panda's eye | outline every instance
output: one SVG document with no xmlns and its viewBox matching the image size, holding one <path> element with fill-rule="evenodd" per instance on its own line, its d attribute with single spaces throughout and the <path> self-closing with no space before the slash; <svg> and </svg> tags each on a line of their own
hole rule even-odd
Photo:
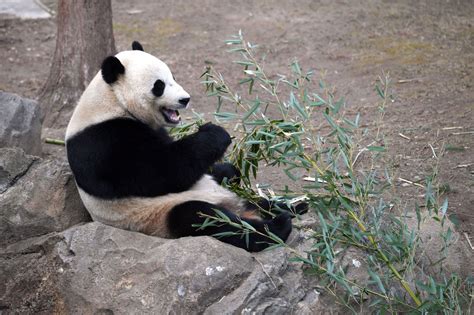
<svg viewBox="0 0 474 315">
<path fill-rule="evenodd" d="M 156 80 L 153 87 L 152 92 L 156 97 L 160 97 L 163 95 L 165 87 L 165 83 L 161 80 Z"/>
</svg>

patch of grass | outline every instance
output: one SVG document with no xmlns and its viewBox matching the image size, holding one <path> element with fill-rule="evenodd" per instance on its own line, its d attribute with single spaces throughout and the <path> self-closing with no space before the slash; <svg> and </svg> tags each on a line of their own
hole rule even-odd
<svg viewBox="0 0 474 315">
<path fill-rule="evenodd" d="M 454 232 L 447 223 L 448 200 L 441 197 L 437 177 L 437 165 L 423 183 L 425 190 L 425 202 L 407 213 L 396 196 L 391 196 L 394 180 L 385 160 L 387 152 L 383 132 L 383 121 L 386 109 L 392 99 L 390 77 L 386 74 L 380 75 L 373 91 L 381 98 L 377 105 L 378 117 L 374 128 L 365 131 L 360 126 L 360 114 L 345 116 L 346 104 L 323 79 L 316 79 L 313 71 L 304 69 L 296 60 L 290 63 L 288 74 L 269 75 L 258 57 L 258 46 L 248 43 L 240 33 L 226 41 L 230 52 L 239 57 L 234 62 L 242 67 L 241 78 L 236 84 L 230 84 L 212 65 L 208 65 L 202 76 L 207 93 L 217 101 L 215 120 L 234 124 L 234 130 L 242 135 L 234 144 L 227 158 L 239 168 L 243 176 L 243 186 L 229 188 L 249 199 L 256 197 L 257 171 L 263 166 L 278 166 L 291 181 L 302 182 L 303 176 L 307 179 L 299 190 L 258 188 L 258 195 L 291 203 L 297 200 L 307 200 L 314 215 L 319 221 L 319 226 L 306 231 L 312 244 L 304 253 L 292 248 L 270 233 L 264 234 L 276 244 L 270 248 L 285 247 L 293 254 L 292 260 L 303 264 L 308 274 L 319 278 L 328 293 L 333 294 L 336 300 L 354 313 L 369 309 L 376 313 L 433 313 L 456 314 L 464 313 L 472 305 L 473 281 L 448 272 L 443 267 Z M 437 261 L 428 264 L 423 260 L 424 240 L 421 228 L 423 224 L 438 228 L 441 247 Z M 340 261 L 348 250 L 357 251 L 364 260 L 360 265 L 366 276 L 366 281 L 354 280 Z M 207 224 L 230 222 L 221 212 L 207 218 Z M 175 130 L 178 135 L 191 133 L 200 122 L 196 122 Z M 259 233 L 244 223 L 240 226 L 243 238 L 250 233 Z M 415 224 L 408 224 L 406 217 L 415 218 Z"/>
<path fill-rule="evenodd" d="M 131 25 L 129 24 L 117 23 L 113 23 L 113 28 L 115 33 L 119 35 L 123 35 L 127 37 L 128 38 L 133 38 L 140 37 L 143 33 L 144 35 L 144 29 L 143 27 L 136 24 Z"/>
<path fill-rule="evenodd" d="M 425 64 L 430 62 L 435 52 L 435 48 L 432 43 L 407 39 L 403 39 L 393 36 L 380 36 L 365 43 L 363 52 L 359 56 L 359 65 L 381 64 L 391 60 L 404 65 Z"/>
<path fill-rule="evenodd" d="M 447 144 L 445 147 L 445 149 L 446 151 L 457 152 L 465 151 L 467 149 L 463 146 L 459 146 Z"/>
<path fill-rule="evenodd" d="M 118 23 L 114 23 L 113 27 L 116 34 L 124 36 L 132 40 L 142 37 L 146 33 L 151 33 L 155 35 L 148 39 L 148 45 L 155 47 L 165 47 L 169 38 L 183 31 L 183 24 L 176 20 L 168 18 L 158 20 L 152 25 L 148 25 L 142 24 L 138 21 L 133 23 L 128 24 Z"/>
<path fill-rule="evenodd" d="M 159 20 L 155 28 L 155 33 L 157 37 L 162 38 L 167 38 L 183 31 L 183 24 L 180 22 L 176 20 L 168 18 L 166 18 L 164 19 Z"/>
</svg>

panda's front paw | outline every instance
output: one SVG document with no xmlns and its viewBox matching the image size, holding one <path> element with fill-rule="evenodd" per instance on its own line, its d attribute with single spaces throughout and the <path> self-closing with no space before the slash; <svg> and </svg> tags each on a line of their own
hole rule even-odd
<svg viewBox="0 0 474 315">
<path fill-rule="evenodd" d="M 222 156 L 227 148 L 231 143 L 231 138 L 225 129 L 217 125 L 210 123 L 206 123 L 200 127 L 198 132 L 205 137 L 206 144 L 216 149 L 218 155 Z"/>
<path fill-rule="evenodd" d="M 240 176 L 241 174 L 238 168 L 236 168 L 233 164 L 226 162 L 222 163 L 217 163 L 211 166 L 209 173 L 214 178 L 217 183 L 222 184 L 222 183 L 226 177 L 228 183 L 233 184 L 239 184 L 240 182 Z"/>
</svg>

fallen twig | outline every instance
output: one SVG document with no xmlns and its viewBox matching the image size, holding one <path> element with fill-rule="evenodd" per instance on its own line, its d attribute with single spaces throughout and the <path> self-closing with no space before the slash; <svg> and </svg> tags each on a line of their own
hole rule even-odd
<svg viewBox="0 0 474 315">
<path fill-rule="evenodd" d="M 474 131 L 468 131 L 464 132 L 456 132 L 450 134 L 452 135 L 461 135 L 470 134 L 474 134 Z"/>
<path fill-rule="evenodd" d="M 373 145 L 374 143 L 375 145 L 375 141 L 374 141 L 367 146 L 361 149 L 356 156 L 352 164 L 352 167 L 354 167 L 357 162 L 359 157 L 363 152 L 368 151 L 368 147 Z"/>
<path fill-rule="evenodd" d="M 422 188 L 426 188 L 424 186 L 418 183 L 399 177 L 398 180 L 409 184 L 417 186 Z"/>
<path fill-rule="evenodd" d="M 415 78 L 411 79 L 401 79 L 397 81 L 397 83 L 401 84 L 405 83 L 416 82 L 418 82 L 422 80 L 418 78 Z"/>
<path fill-rule="evenodd" d="M 401 133 L 398 133 L 399 136 L 405 139 L 410 140 L 412 139 L 407 136 Z"/>
<path fill-rule="evenodd" d="M 269 279 L 276 290 L 277 288 L 278 290 L 278 288 L 271 277 L 265 269 L 263 265 L 260 261 L 260 260 L 255 257 L 254 258 L 260 265 L 262 269 L 262 270 Z"/>
<path fill-rule="evenodd" d="M 432 145 L 430 143 L 429 146 L 430 147 L 433 154 L 433 156 L 436 160 L 438 158 Z"/>
<path fill-rule="evenodd" d="M 468 243 L 471 248 L 471 250 L 474 250 L 474 247 L 470 240 L 470 239 L 467 233 L 465 232 L 463 233 Z"/>
<path fill-rule="evenodd" d="M 303 180 L 306 181 L 312 182 L 316 182 L 316 178 L 315 177 L 307 176 L 308 177 L 304 177 Z M 325 181 L 319 178 L 317 178 L 317 182 L 320 183 L 327 183 L 327 181 Z"/>
<path fill-rule="evenodd" d="M 368 150 L 367 148 L 364 148 L 360 150 L 356 156 L 352 164 L 352 167 L 354 167 L 354 166 L 358 160 L 359 156 L 365 151 L 369 151 Z"/>
<path fill-rule="evenodd" d="M 458 126 L 454 126 L 452 127 L 445 127 L 441 129 L 444 130 L 449 130 L 458 129 L 462 129 L 465 127 Z"/>
<path fill-rule="evenodd" d="M 454 168 L 454 169 L 459 168 L 466 168 L 472 165 L 474 165 L 474 163 L 469 163 L 465 164 L 460 164 L 455 167 Z"/>
</svg>

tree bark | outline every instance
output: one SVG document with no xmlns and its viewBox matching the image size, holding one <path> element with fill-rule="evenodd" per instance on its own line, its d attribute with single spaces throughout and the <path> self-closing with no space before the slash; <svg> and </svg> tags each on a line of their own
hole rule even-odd
<svg viewBox="0 0 474 315">
<path fill-rule="evenodd" d="M 39 98 L 43 115 L 43 127 L 58 129 L 64 128 L 67 124 L 78 99 L 90 81 L 100 68 L 101 63 L 105 57 L 115 53 L 115 43 L 113 33 L 111 0 L 59 0 L 58 6 L 56 46 L 49 76 Z"/>
</svg>

